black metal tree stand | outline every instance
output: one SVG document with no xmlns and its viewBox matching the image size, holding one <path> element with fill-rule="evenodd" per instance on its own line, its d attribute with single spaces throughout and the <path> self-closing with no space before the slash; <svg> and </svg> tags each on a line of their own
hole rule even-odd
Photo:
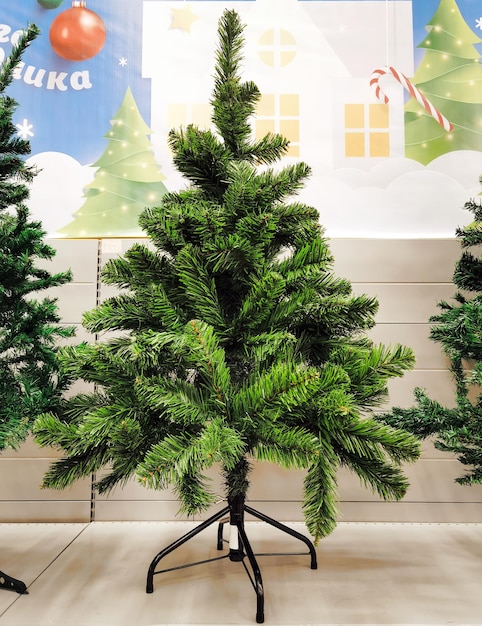
<svg viewBox="0 0 482 626">
<path fill-rule="evenodd" d="M 8 575 L 1 571 L 0 572 L 0 588 L 9 590 L 14 591 L 20 594 L 24 594 L 28 593 L 25 583 Z"/>
<path fill-rule="evenodd" d="M 263 553 L 256 556 L 292 555 L 309 554 L 311 558 L 310 569 L 317 569 L 317 559 L 314 546 L 308 538 L 283 524 L 246 505 L 244 495 L 240 494 L 228 500 L 228 505 L 191 531 L 181 537 L 159 552 L 152 561 L 149 567 L 147 578 L 146 593 L 153 593 L 153 579 L 155 575 L 227 558 L 232 561 L 242 563 L 256 593 L 257 600 L 256 623 L 264 623 L 264 589 L 260 570 L 245 530 L 244 515 L 247 513 L 292 536 L 306 544 L 310 552 L 296 553 Z M 223 534 L 224 524 L 229 521 L 231 532 L 229 543 L 229 552 L 222 556 L 157 571 L 156 567 L 163 558 L 178 548 L 214 523 L 218 522 L 217 549 L 222 551 L 224 541 Z M 246 566 L 245 557 L 248 561 L 252 571 Z"/>
</svg>

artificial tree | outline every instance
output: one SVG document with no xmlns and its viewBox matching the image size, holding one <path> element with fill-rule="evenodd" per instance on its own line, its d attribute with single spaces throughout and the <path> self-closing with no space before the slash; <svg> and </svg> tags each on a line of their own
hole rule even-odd
<svg viewBox="0 0 482 626">
<path fill-rule="evenodd" d="M 365 334 L 373 326 L 378 305 L 376 298 L 353 294 L 350 282 L 333 275 L 333 258 L 319 222 L 317 210 L 293 199 L 308 177 L 311 169 L 304 163 L 272 167 L 286 153 L 289 141 L 276 133 L 254 140 L 250 122 L 261 94 L 253 82 L 243 82 L 240 75 L 244 27 L 235 11 L 225 10 L 219 22 L 212 105 L 212 131 L 190 125 L 168 134 L 175 164 L 191 185 L 186 190 L 165 194 L 159 207 L 146 209 L 139 220 L 152 245 L 137 244 L 102 268 L 102 281 L 118 287 L 121 292 L 83 315 L 83 325 L 92 333 L 105 334 L 98 343 L 64 348 L 59 356 L 67 376 L 97 384 L 97 390 L 65 399 L 62 416 L 43 415 L 35 425 L 37 443 L 61 448 L 65 455 L 51 466 L 43 481 L 47 487 L 62 488 L 95 471 L 99 492 L 106 492 L 135 474 L 145 486 L 161 490 L 170 484 L 176 489 L 182 511 L 190 515 L 209 508 L 218 499 L 206 483 L 205 470 L 216 464 L 223 475 L 231 522 L 239 531 L 241 548 L 230 550 L 231 560 L 240 560 L 249 546 L 242 522 L 252 460 L 276 463 L 286 468 L 305 469 L 303 508 L 307 526 L 316 542 L 335 528 L 337 516 L 337 469 L 346 465 L 383 498 L 402 498 L 408 486 L 401 465 L 418 457 L 419 446 L 415 436 L 375 421 L 371 411 L 387 398 L 387 379 L 402 375 L 415 362 L 410 348 L 377 346 Z M 152 591 L 152 564 L 148 576 L 148 591 Z M 262 606 L 258 605 L 257 621 L 262 621 Z"/>
<path fill-rule="evenodd" d="M 458 290 L 455 295 L 453 304 L 443 301 L 439 303 L 440 313 L 431 317 L 430 338 L 439 343 L 449 359 L 451 372 L 453 376 L 455 401 L 454 406 L 446 407 L 429 397 L 425 390 L 418 387 L 415 391 L 416 405 L 409 408 L 394 407 L 391 411 L 380 416 L 383 422 L 406 429 L 421 438 L 433 437 L 435 448 L 454 454 L 465 467 L 466 472 L 454 480 L 462 485 L 482 484 L 482 259 L 479 254 L 482 243 L 482 204 L 480 200 L 472 199 L 465 203 L 464 208 L 474 215 L 474 220 L 469 226 L 456 228 L 456 236 L 460 241 L 463 252 L 455 266 L 453 281 Z"/>
<path fill-rule="evenodd" d="M 18 103 L 4 92 L 14 77 L 14 72 L 25 50 L 40 32 L 34 24 L 25 30 L 0 68 L 0 452 L 6 448 L 17 448 L 25 439 L 35 418 L 41 413 L 56 410 L 63 388 L 56 357 L 57 339 L 72 335 L 72 329 L 60 326 L 56 300 L 51 297 L 36 299 L 37 293 L 63 284 L 71 280 L 70 272 L 52 274 L 38 266 L 38 261 L 51 260 L 56 251 L 44 242 L 45 233 L 40 222 L 32 220 L 26 202 L 29 196 L 29 186 L 35 175 L 35 168 L 27 164 L 24 159 L 30 152 L 29 142 L 19 137 L 12 119 Z M 25 592 L 25 584 L 0 572 L 0 586 Z"/>
</svg>

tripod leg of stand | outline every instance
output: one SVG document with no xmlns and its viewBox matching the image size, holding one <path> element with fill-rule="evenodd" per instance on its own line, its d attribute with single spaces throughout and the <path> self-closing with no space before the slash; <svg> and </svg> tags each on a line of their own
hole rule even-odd
<svg viewBox="0 0 482 626">
<path fill-rule="evenodd" d="M 305 543 L 309 550 L 311 558 L 311 569 L 317 569 L 317 558 L 315 549 L 313 544 L 307 537 L 272 518 L 246 505 L 245 506 L 245 511 L 255 517 L 284 532 Z"/>
<path fill-rule="evenodd" d="M 252 569 L 254 581 L 252 581 L 254 589 L 256 593 L 257 600 L 256 621 L 258 623 L 264 623 L 264 588 L 260 570 L 254 554 L 244 528 L 244 524 L 242 522 L 238 522 L 237 524 L 239 536 L 243 547 Z"/>
<path fill-rule="evenodd" d="M 25 583 L 10 576 L 1 571 L 0 572 L 0 588 L 9 590 L 14 591 L 20 594 L 24 594 L 28 593 Z"/>
<path fill-rule="evenodd" d="M 217 536 L 217 550 L 222 550 L 223 548 L 223 542 L 224 540 L 223 535 L 224 529 L 224 525 L 226 522 L 226 520 L 221 520 L 219 523 L 218 527 Z"/>
<path fill-rule="evenodd" d="M 198 526 L 159 552 L 154 558 L 150 564 L 147 577 L 146 592 L 149 593 L 153 593 L 153 577 L 156 573 L 155 570 L 160 560 L 178 548 L 204 530 L 229 512 L 229 507 L 226 507 Z"/>
</svg>

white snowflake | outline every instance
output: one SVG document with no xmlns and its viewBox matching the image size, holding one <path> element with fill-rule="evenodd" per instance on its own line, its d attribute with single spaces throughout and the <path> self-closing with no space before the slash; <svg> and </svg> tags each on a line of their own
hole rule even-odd
<svg viewBox="0 0 482 626">
<path fill-rule="evenodd" d="M 127 66 L 128 61 L 127 60 L 125 57 L 121 57 L 119 60 L 119 66 L 123 67 Z"/>
<path fill-rule="evenodd" d="M 479 18 L 475 20 L 476 24 L 476 28 L 480 28 L 478 29 L 482 30 L 482 17 Z"/>
<path fill-rule="evenodd" d="M 18 133 L 17 133 L 21 138 L 25 140 L 29 137 L 33 137 L 35 135 L 32 131 L 33 125 L 28 123 L 28 119 L 24 119 L 22 123 L 23 124 L 16 124 L 16 128 L 18 129 Z"/>
</svg>

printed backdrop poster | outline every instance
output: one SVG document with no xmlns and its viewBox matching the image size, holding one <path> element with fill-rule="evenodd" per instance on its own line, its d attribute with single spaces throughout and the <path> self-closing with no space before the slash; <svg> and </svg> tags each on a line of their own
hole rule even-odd
<svg viewBox="0 0 482 626">
<path fill-rule="evenodd" d="M 269 131 L 281 132 L 291 140 L 285 162 L 302 159 L 314 169 L 300 199 L 316 207 L 329 237 L 452 237 L 456 227 L 469 219 L 461 208 L 466 200 L 480 193 L 479 177 L 482 173 L 482 9 L 480 0 L 190 0 L 24 0 L 20 3 L 0 0 L 0 61 L 4 59 L 26 24 L 34 22 L 42 33 L 25 54 L 9 92 L 19 103 L 15 121 L 19 134 L 31 141 L 31 160 L 41 169 L 33 184 L 29 206 L 51 237 L 76 238 L 142 237 L 137 220 L 144 206 L 157 204 L 164 193 L 187 186 L 173 167 L 167 141 L 169 129 L 190 123 L 209 126 L 217 22 L 224 8 L 236 9 L 246 26 L 245 76 L 255 81 L 263 94 L 252 126 L 257 137 Z"/>
</svg>

